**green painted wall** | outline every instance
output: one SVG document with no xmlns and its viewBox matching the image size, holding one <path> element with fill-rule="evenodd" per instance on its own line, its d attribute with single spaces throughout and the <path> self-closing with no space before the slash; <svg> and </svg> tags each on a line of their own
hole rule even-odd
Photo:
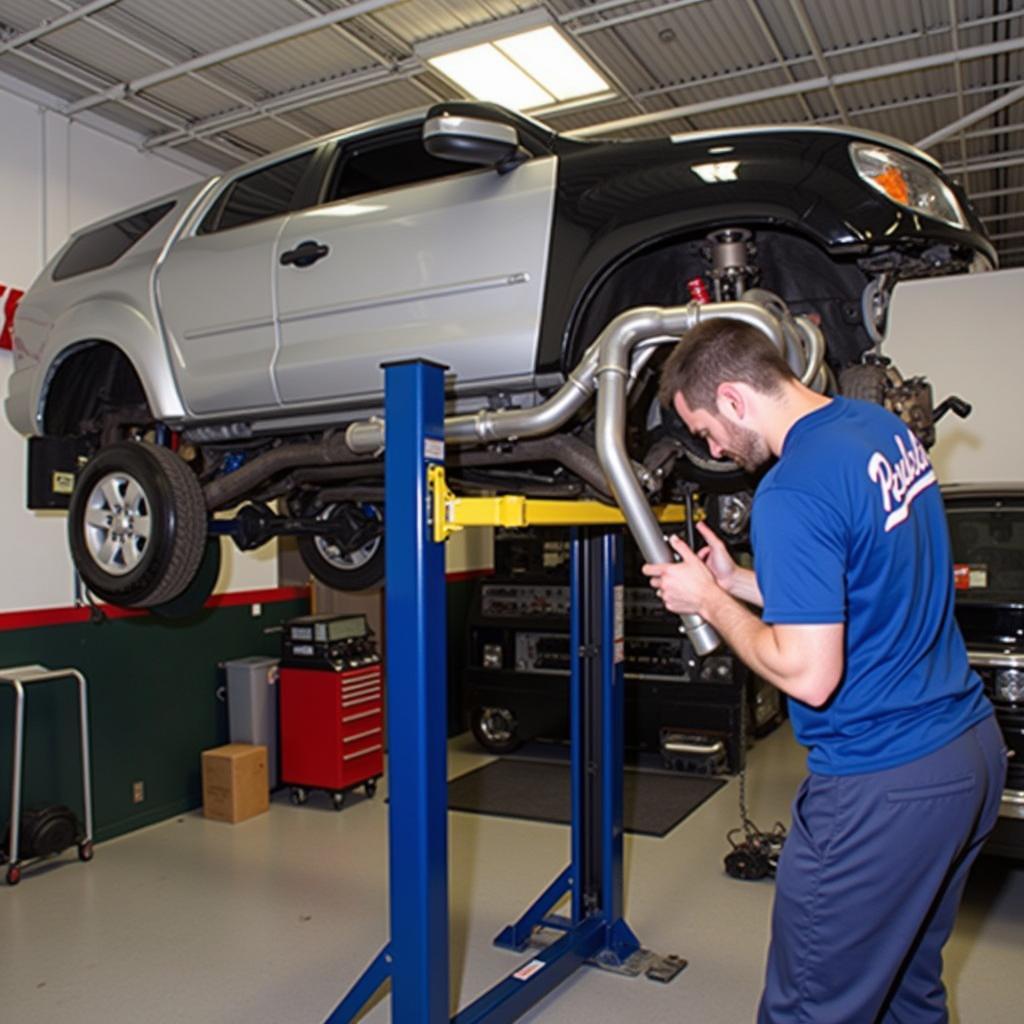
<svg viewBox="0 0 1024 1024">
<path fill-rule="evenodd" d="M 249 605 L 209 609 L 192 618 L 174 622 L 153 617 L 107 620 L 97 624 L 74 624 L 0 632 L 0 667 L 40 663 L 52 668 L 76 667 L 88 680 L 95 835 L 100 841 L 197 807 L 201 804 L 200 751 L 227 742 L 226 707 L 216 694 L 223 682 L 220 662 L 255 654 L 277 655 L 281 634 L 265 631 L 309 610 L 305 599 L 264 604 L 262 615 L 254 618 Z M 65 803 L 81 815 L 80 755 L 75 684 L 70 679 L 27 687 L 24 805 Z M 0 832 L 10 816 L 11 759 L 14 694 L 9 686 L 0 687 Z M 132 783 L 138 779 L 145 783 L 145 801 L 132 803 Z"/>
</svg>

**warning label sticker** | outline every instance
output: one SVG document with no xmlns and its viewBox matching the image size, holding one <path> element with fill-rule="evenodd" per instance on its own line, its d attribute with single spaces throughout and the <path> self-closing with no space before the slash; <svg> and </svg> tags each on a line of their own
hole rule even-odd
<svg viewBox="0 0 1024 1024">
<path fill-rule="evenodd" d="M 424 458 L 429 460 L 444 461 L 444 440 L 430 437 L 424 439 Z"/>
<path fill-rule="evenodd" d="M 545 962 L 538 959 L 534 959 L 515 972 L 512 976 L 515 980 L 525 981 L 534 976 L 546 966 Z"/>
<path fill-rule="evenodd" d="M 988 587 L 988 569 L 986 564 L 974 564 L 956 563 L 954 567 L 954 581 L 956 590 L 984 589 Z"/>
<path fill-rule="evenodd" d="M 625 661 L 624 649 L 624 585 L 615 585 L 614 590 L 614 609 L 613 613 L 614 619 L 613 623 L 614 663 L 618 664 Z"/>
</svg>

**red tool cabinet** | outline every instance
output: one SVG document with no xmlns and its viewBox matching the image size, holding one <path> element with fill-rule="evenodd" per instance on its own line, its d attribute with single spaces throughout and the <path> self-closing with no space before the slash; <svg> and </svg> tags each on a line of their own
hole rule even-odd
<svg viewBox="0 0 1024 1024">
<path fill-rule="evenodd" d="M 336 807 L 341 808 L 348 790 L 362 783 L 368 796 L 373 796 L 378 778 L 382 775 L 384 734 L 382 673 L 380 662 L 343 669 L 282 667 L 280 675 L 280 713 L 282 781 L 292 787 L 292 803 L 305 803 L 310 788 L 323 789 L 329 792 Z"/>
</svg>

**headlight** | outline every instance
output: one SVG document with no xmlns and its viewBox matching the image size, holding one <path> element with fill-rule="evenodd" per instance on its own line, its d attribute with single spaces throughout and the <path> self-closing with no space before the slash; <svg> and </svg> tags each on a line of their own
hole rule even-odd
<svg viewBox="0 0 1024 1024">
<path fill-rule="evenodd" d="M 1024 669 L 1011 668 L 997 670 L 994 679 L 994 695 L 997 700 L 1013 703 L 1024 700 Z"/>
<path fill-rule="evenodd" d="M 872 143 L 854 142 L 849 147 L 850 157 L 857 172 L 863 180 L 897 204 L 913 211 L 944 222 L 959 229 L 967 225 L 966 219 L 953 192 L 932 169 L 910 157 Z"/>
</svg>

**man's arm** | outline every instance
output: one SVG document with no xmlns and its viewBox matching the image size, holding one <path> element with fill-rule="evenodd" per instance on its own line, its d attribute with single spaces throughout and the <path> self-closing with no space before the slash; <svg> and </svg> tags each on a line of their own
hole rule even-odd
<svg viewBox="0 0 1024 1024">
<path fill-rule="evenodd" d="M 749 583 L 737 582 L 731 576 L 723 586 L 708 565 L 677 537 L 670 542 L 682 558 L 682 562 L 657 565 L 646 565 L 643 570 L 669 610 L 679 614 L 692 613 L 700 615 L 719 631 L 725 642 L 754 672 L 794 698 L 815 707 L 825 705 L 839 683 L 844 669 L 844 624 L 840 623 L 796 625 L 764 623 L 738 600 L 733 587 L 742 592 Z M 755 580 L 753 584 L 756 597 L 761 598 Z"/>
<path fill-rule="evenodd" d="M 716 628 L 725 642 L 754 672 L 790 696 L 813 707 L 823 706 L 833 694 L 842 676 L 844 665 L 844 623 L 796 625 L 764 623 L 732 596 L 713 583 L 714 589 L 709 591 L 697 612 Z"/>
</svg>

